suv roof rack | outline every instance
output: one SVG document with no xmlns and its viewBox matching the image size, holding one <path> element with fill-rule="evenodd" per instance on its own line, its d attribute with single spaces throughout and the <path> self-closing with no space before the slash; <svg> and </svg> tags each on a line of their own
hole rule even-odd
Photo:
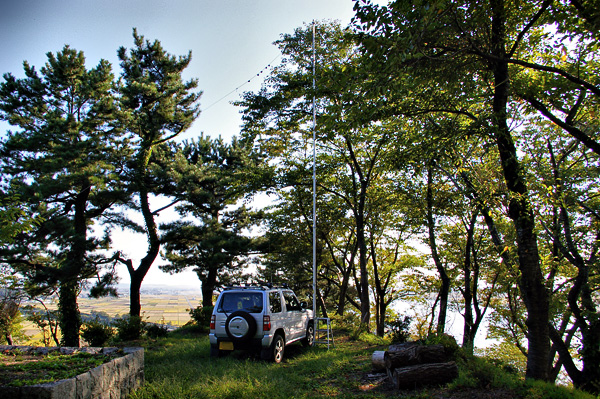
<svg viewBox="0 0 600 399">
<path fill-rule="evenodd" d="M 223 290 L 244 289 L 260 289 L 264 290 L 278 288 L 288 289 L 289 287 L 287 283 L 284 283 L 280 286 L 273 285 L 272 283 L 267 283 L 265 284 L 253 284 L 231 285 L 227 285 L 223 287 Z"/>
</svg>

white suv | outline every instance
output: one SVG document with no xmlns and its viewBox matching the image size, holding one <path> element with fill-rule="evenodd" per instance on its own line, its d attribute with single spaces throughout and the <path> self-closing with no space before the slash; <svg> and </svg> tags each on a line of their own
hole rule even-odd
<svg viewBox="0 0 600 399">
<path fill-rule="evenodd" d="M 282 362 L 285 346 L 291 343 L 299 341 L 306 346 L 312 345 L 314 337 L 314 327 L 312 311 L 307 309 L 304 303 L 300 303 L 293 291 L 285 287 L 268 286 L 259 286 L 227 287 L 220 294 L 217 300 L 211 317 L 209 338 L 211 347 L 211 356 L 219 356 L 227 351 L 231 351 L 235 349 L 260 349 L 261 358 L 278 363 Z"/>
</svg>

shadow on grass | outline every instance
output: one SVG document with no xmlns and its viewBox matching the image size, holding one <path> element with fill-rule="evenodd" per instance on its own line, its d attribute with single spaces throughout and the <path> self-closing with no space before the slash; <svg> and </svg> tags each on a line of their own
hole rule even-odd
<svg viewBox="0 0 600 399">
<path fill-rule="evenodd" d="M 254 351 L 235 351 L 228 356 L 220 358 L 211 358 L 208 337 L 204 335 L 195 337 L 176 337 L 165 341 L 164 347 L 147 350 L 146 356 L 146 385 L 130 397 L 134 399 L 161 398 L 294 398 L 341 396 L 351 396 L 358 391 L 360 377 L 370 366 L 370 354 L 364 345 L 339 345 L 333 349 L 318 347 L 306 348 L 299 344 L 292 344 L 286 348 L 284 360 L 281 364 L 261 361 Z"/>
</svg>

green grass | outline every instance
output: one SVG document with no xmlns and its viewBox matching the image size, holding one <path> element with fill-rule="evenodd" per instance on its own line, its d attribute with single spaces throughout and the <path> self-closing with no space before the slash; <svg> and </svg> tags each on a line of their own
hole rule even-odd
<svg viewBox="0 0 600 399">
<path fill-rule="evenodd" d="M 111 360 L 111 357 L 106 355 L 93 355 L 85 353 L 80 353 L 71 355 L 50 354 L 31 361 L 19 355 L 0 355 L 0 385 L 13 386 L 19 386 L 32 385 L 46 383 L 74 377 Z"/>
<path fill-rule="evenodd" d="M 235 352 L 231 355 L 223 358 L 210 358 L 209 353 L 209 345 L 207 336 L 198 337 L 180 337 L 167 339 L 163 348 L 146 350 L 146 385 L 131 396 L 132 399 L 166 398 L 274 398 L 352 397 L 359 392 L 363 371 L 370 370 L 372 347 L 362 342 L 338 343 L 335 348 L 328 351 L 326 347 L 303 348 L 297 343 L 286 348 L 287 359 L 279 365 L 258 360 L 255 356 L 246 352 Z M 383 397 L 366 393 L 362 397 Z"/>
<path fill-rule="evenodd" d="M 131 399 L 233 398 L 237 399 L 250 398 L 357 398 L 467 398 L 489 397 L 496 392 L 503 398 L 534 399 L 594 399 L 593 396 L 572 389 L 536 382 L 525 382 L 520 375 L 505 371 L 479 358 L 463 358 L 459 360 L 459 378 L 446 387 L 428 388 L 407 392 L 395 392 L 386 384 L 370 384 L 363 379 L 371 370 L 371 358 L 373 351 L 388 349 L 377 340 L 367 343 L 360 340 L 337 339 L 335 348 L 328 350 L 324 347 L 303 348 L 297 343 L 286 348 L 286 359 L 279 365 L 261 361 L 250 353 L 237 351 L 225 358 L 211 358 L 207 333 L 198 334 L 188 329 L 182 329 L 166 338 L 148 344 L 145 354 L 146 385 L 131 395 Z"/>
</svg>

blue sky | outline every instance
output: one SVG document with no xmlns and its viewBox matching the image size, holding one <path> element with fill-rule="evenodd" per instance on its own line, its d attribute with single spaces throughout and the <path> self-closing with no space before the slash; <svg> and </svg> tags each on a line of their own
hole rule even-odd
<svg viewBox="0 0 600 399">
<path fill-rule="evenodd" d="M 181 138 L 197 137 L 201 132 L 212 137 L 221 136 L 228 141 L 234 135 L 238 134 L 241 120 L 239 110 L 229 102 L 239 99 L 242 92 L 258 89 L 266 73 L 256 76 L 280 54 L 272 43 L 284 33 L 291 33 L 294 29 L 314 20 L 338 20 L 343 24 L 349 23 L 353 15 L 353 0 L 92 0 L 0 0 L 0 74 L 9 72 L 18 77 L 23 77 L 22 62 L 26 60 L 38 69 L 46 63 L 46 53 L 60 51 L 65 44 L 84 52 L 89 67 L 94 67 L 102 57 L 111 62 L 116 76 L 118 72 L 117 49 L 122 46 L 133 47 L 132 31 L 134 27 L 149 40 L 159 39 L 166 50 L 175 55 L 182 55 L 192 51 L 192 61 L 185 75 L 186 79 L 197 78 L 202 92 L 201 109 L 209 107 Z M 193 271 L 171 276 L 158 271 L 158 259 L 145 280 L 145 284 L 200 285 Z M 121 232 L 114 239 L 136 263 L 144 254 L 146 245 L 143 237 Z M 0 135 L 10 128 L 0 120 Z M 128 283 L 127 272 L 121 270 L 122 283 Z M 240 86 L 240 90 L 223 99 L 221 98 Z"/>
<path fill-rule="evenodd" d="M 65 44 L 84 52 L 89 67 L 95 66 L 101 58 L 109 60 L 118 75 L 117 49 L 121 46 L 133 47 L 132 28 L 136 27 L 140 33 L 150 40 L 159 39 L 166 50 L 173 54 L 182 55 L 192 51 L 192 61 L 186 73 L 186 78 L 197 78 L 203 94 L 201 104 L 203 109 L 213 105 L 203 113 L 183 138 L 198 136 L 201 131 L 212 137 L 220 135 L 228 139 L 239 131 L 239 110 L 229 103 L 238 99 L 242 91 L 257 90 L 264 75 L 255 76 L 280 54 L 272 43 L 283 33 L 290 33 L 305 22 L 309 23 L 313 20 L 332 19 L 348 23 L 352 16 L 353 0 L 347 0 L 104 0 L 0 0 L 0 73 L 10 72 L 17 76 L 22 76 L 22 62 L 26 60 L 39 69 L 46 61 L 46 53 L 60 51 Z M 214 103 L 244 83 L 243 87 L 218 103 Z"/>
</svg>

